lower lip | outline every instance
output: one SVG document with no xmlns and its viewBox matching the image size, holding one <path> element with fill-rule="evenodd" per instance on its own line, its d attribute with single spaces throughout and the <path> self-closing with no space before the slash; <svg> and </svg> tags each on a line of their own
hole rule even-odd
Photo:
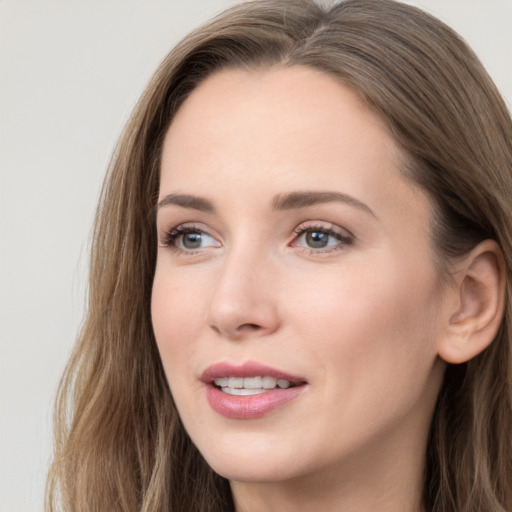
<svg viewBox="0 0 512 512">
<path fill-rule="evenodd" d="M 213 385 L 206 385 L 206 393 L 207 399 L 212 409 L 219 414 L 228 418 L 239 419 L 252 419 L 261 417 L 283 406 L 301 394 L 306 386 L 302 385 L 284 389 L 275 389 L 255 395 L 244 396 L 232 395 L 223 392 Z"/>
</svg>

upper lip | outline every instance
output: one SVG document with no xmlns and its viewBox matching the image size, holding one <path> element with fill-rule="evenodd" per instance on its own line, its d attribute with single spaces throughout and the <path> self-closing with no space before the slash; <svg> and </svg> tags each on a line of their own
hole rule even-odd
<svg viewBox="0 0 512 512">
<path fill-rule="evenodd" d="M 248 361 L 241 364 L 234 364 L 226 362 L 220 362 L 212 365 L 205 369 L 200 378 L 201 381 L 210 385 L 215 378 L 224 377 L 239 377 L 269 376 L 278 379 L 284 379 L 296 385 L 307 383 L 303 377 L 297 376 L 281 370 L 256 362 Z"/>
</svg>

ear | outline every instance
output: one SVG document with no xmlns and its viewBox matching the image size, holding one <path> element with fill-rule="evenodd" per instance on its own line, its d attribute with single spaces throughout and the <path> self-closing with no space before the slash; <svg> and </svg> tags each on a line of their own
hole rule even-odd
<svg viewBox="0 0 512 512">
<path fill-rule="evenodd" d="M 500 248 L 494 240 L 485 240 L 476 246 L 462 261 L 457 264 L 457 270 L 455 275 L 457 300 L 444 336 L 439 340 L 438 351 L 440 357 L 448 363 L 457 364 L 465 362 L 476 356 L 491 344 L 496 335 L 500 325 L 504 310 L 505 284 L 505 268 L 504 261 Z"/>
</svg>

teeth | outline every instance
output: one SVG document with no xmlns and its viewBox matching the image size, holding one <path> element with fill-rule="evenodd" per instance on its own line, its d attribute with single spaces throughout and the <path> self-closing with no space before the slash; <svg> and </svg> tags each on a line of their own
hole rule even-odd
<svg viewBox="0 0 512 512">
<path fill-rule="evenodd" d="M 277 382 L 277 386 L 280 388 L 286 389 L 287 388 L 290 386 L 290 382 L 284 379 L 278 379 Z"/>
<path fill-rule="evenodd" d="M 215 378 L 214 381 L 215 385 L 221 388 L 223 392 L 233 395 L 245 396 L 259 394 L 277 387 L 281 389 L 286 389 L 290 387 L 291 383 L 284 379 L 278 379 L 268 376 L 256 376 L 252 377 L 239 378 L 235 377 L 225 377 Z"/>
<path fill-rule="evenodd" d="M 263 393 L 266 391 L 263 389 L 243 389 L 245 388 L 240 389 L 228 387 L 223 387 L 222 390 L 223 392 L 231 395 L 244 396 L 254 395 Z"/>
<path fill-rule="evenodd" d="M 230 377 L 228 379 L 228 387 L 233 388 L 243 388 L 244 386 L 244 378 L 240 378 Z"/>
<path fill-rule="evenodd" d="M 277 379 L 276 379 L 272 377 L 265 376 L 262 380 L 262 387 L 265 389 L 272 389 L 276 387 Z"/>
<path fill-rule="evenodd" d="M 258 389 L 263 387 L 262 384 L 262 377 L 246 377 L 245 379 L 244 377 L 243 387 L 247 389 Z"/>
</svg>

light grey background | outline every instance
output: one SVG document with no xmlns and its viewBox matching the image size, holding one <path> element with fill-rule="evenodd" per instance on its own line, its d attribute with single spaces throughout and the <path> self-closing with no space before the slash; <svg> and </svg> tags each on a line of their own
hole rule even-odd
<svg viewBox="0 0 512 512">
<path fill-rule="evenodd" d="M 233 1 L 225 0 L 0 0 L 0 380 L 0 512 L 25 512 L 42 510 L 45 476 L 51 451 L 51 408 L 57 384 L 82 319 L 86 284 L 89 235 L 100 185 L 113 148 L 132 107 L 159 62 L 171 47 L 190 30 Z M 410 0 L 446 21 L 465 37 L 483 61 L 510 105 L 512 100 L 512 0 Z"/>
</svg>

